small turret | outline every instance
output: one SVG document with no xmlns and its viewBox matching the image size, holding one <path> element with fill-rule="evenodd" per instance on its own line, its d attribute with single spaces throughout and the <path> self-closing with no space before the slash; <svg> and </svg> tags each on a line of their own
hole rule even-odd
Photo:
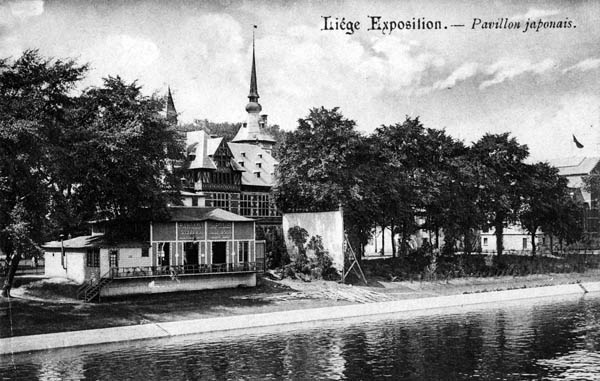
<svg viewBox="0 0 600 381">
<path fill-rule="evenodd" d="M 177 114 L 171 92 L 170 87 L 168 87 L 168 91 L 166 105 L 166 119 L 170 124 L 175 125 L 177 124 Z"/>
</svg>

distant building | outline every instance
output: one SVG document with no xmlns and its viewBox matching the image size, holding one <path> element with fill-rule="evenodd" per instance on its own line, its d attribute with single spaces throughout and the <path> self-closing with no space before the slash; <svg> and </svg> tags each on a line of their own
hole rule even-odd
<svg viewBox="0 0 600 381">
<path fill-rule="evenodd" d="M 567 179 L 571 195 L 576 202 L 581 205 L 582 219 L 584 236 L 587 241 L 596 241 L 600 240 L 600 215 L 598 209 L 598 203 L 599 195 L 587 192 L 584 188 L 583 178 L 593 173 L 600 173 L 600 157 L 570 157 L 568 158 L 550 160 L 549 164 L 555 167 L 559 170 L 559 174 Z"/>
<path fill-rule="evenodd" d="M 547 163 L 558 169 L 559 175 L 565 177 L 568 181 L 567 185 L 569 189 L 571 197 L 580 205 L 582 226 L 584 234 L 584 238 L 587 242 L 600 240 L 600 228 L 598 208 L 598 195 L 591 194 L 584 189 L 584 177 L 600 171 L 600 157 L 570 157 L 551 160 Z M 504 229 L 504 238 L 503 242 L 505 250 L 510 251 L 531 251 L 531 235 L 519 225 L 513 225 Z M 496 239 L 493 228 L 491 231 L 480 232 L 481 246 L 483 251 L 496 251 Z M 541 249 L 545 245 L 549 245 L 550 241 L 541 230 L 536 233 L 536 246 Z"/>
</svg>

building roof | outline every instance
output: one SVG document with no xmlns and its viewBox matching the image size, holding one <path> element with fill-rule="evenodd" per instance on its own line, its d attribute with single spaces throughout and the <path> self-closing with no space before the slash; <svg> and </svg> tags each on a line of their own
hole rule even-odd
<svg viewBox="0 0 600 381">
<path fill-rule="evenodd" d="M 549 160 L 548 163 L 558 169 L 561 176 L 565 176 L 586 175 L 590 174 L 598 165 L 600 161 L 600 157 L 567 157 L 569 158 L 564 158 Z"/>
<path fill-rule="evenodd" d="M 275 139 L 262 128 L 259 126 L 258 122 L 250 121 L 246 125 L 242 125 L 235 136 L 232 141 L 237 143 L 238 142 L 259 142 L 276 143 Z"/>
<path fill-rule="evenodd" d="M 168 87 L 168 91 L 166 109 L 166 117 L 168 121 L 176 124 L 177 122 L 177 113 L 172 96 L 171 92 L 170 87 Z"/>
<path fill-rule="evenodd" d="M 209 221 L 230 222 L 251 222 L 255 220 L 248 218 L 217 208 L 205 207 L 170 207 L 169 212 L 170 216 L 168 220 L 174 222 L 176 221 L 181 222 L 197 222 L 211 220 Z"/>
<path fill-rule="evenodd" d="M 214 155 L 216 151 L 221 143 L 223 139 L 222 137 L 212 137 L 207 140 L 207 154 L 210 156 Z"/>
<path fill-rule="evenodd" d="M 104 247 L 147 247 L 150 245 L 146 242 L 132 241 L 117 241 L 109 239 L 103 235 L 88 235 L 86 236 L 81 236 L 61 241 L 52 241 L 44 243 L 42 247 L 46 249 L 60 249 L 63 247 L 66 249 L 99 248 Z"/>
<path fill-rule="evenodd" d="M 209 152 L 209 139 L 205 131 L 200 130 L 198 131 L 191 131 L 186 133 L 186 142 L 188 157 L 190 155 L 194 155 L 194 159 L 189 163 L 189 169 L 205 169 L 216 170 L 217 168 L 213 161 L 208 156 L 213 154 Z M 212 149 L 212 144 L 210 146 Z"/>
<path fill-rule="evenodd" d="M 234 156 L 236 162 L 243 162 L 243 166 L 245 170 L 242 174 L 242 185 L 253 186 L 272 187 L 275 183 L 274 172 L 278 163 L 270 154 L 260 147 L 256 145 L 247 143 L 232 143 L 228 143 L 230 149 Z"/>
<path fill-rule="evenodd" d="M 591 194 L 583 189 L 584 185 L 583 178 L 588 175 L 597 168 L 600 162 L 600 157 L 569 157 L 565 158 L 549 160 L 548 163 L 559 170 L 559 175 L 564 176 L 568 181 L 567 187 L 577 191 L 572 194 L 577 201 L 583 201 L 587 203 L 591 203 Z"/>
</svg>

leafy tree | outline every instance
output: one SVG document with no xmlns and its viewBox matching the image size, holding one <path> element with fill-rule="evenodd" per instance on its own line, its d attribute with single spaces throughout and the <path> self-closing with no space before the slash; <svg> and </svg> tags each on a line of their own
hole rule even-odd
<svg viewBox="0 0 600 381">
<path fill-rule="evenodd" d="M 563 234 L 556 229 L 559 225 L 557 220 L 566 217 L 568 215 L 561 215 L 564 208 L 571 205 L 569 196 L 567 192 L 567 180 L 559 175 L 557 169 L 545 163 L 537 163 L 526 167 L 526 177 L 523 182 L 523 204 L 520 213 L 520 221 L 522 226 L 531 234 L 532 242 L 532 255 L 536 254 L 536 247 L 535 236 L 538 229 L 544 227 L 547 229 L 554 230 L 560 235 Z M 566 235 L 574 239 L 567 233 Z"/>
<path fill-rule="evenodd" d="M 525 175 L 525 166 L 524 161 L 529 155 L 527 146 L 519 144 L 515 138 L 510 137 L 508 132 L 501 134 L 486 134 L 471 147 L 472 158 L 485 166 L 486 176 L 486 182 L 480 185 L 483 195 L 478 206 L 485 216 L 487 226 L 494 228 L 497 242 L 497 256 L 501 255 L 503 251 L 503 230 L 505 225 L 518 222 L 519 213 L 522 202 L 522 186 Z"/>
<path fill-rule="evenodd" d="M 176 170 L 168 171 L 169 165 L 182 159 L 183 150 L 177 139 L 176 132 L 171 129 L 167 120 L 159 114 L 164 104 L 162 98 L 142 96 L 140 87 L 134 82 L 127 85 L 118 77 L 105 78 L 103 87 L 87 89 L 79 98 L 72 133 L 69 155 L 74 165 L 70 185 L 76 189 L 75 196 L 80 217 L 87 218 L 133 219 L 148 213 L 163 213 L 166 205 L 180 203 L 181 174 Z"/>
<path fill-rule="evenodd" d="M 329 110 L 322 107 L 309 110 L 309 115 L 299 120 L 298 128 L 292 132 L 286 133 L 280 147 L 279 165 L 277 172 L 278 183 L 274 190 L 276 201 L 280 210 L 287 211 L 301 210 L 310 211 L 337 210 L 340 205 L 343 206 L 345 226 L 353 244 L 361 248 L 367 243 L 365 231 L 371 227 L 368 214 L 363 214 L 357 211 L 371 208 L 370 199 L 366 197 L 364 174 L 370 173 L 365 168 L 365 163 L 369 163 L 369 151 L 365 149 L 364 138 L 355 129 L 355 122 L 344 118 L 337 108 Z"/>
<path fill-rule="evenodd" d="M 165 103 L 160 98 L 143 96 L 135 83 L 125 84 L 119 77 L 106 79 L 103 87 L 87 89 L 79 97 L 72 94 L 76 84 L 83 76 L 87 67 L 78 65 L 73 61 L 44 59 L 35 51 L 28 51 L 14 62 L 0 60 L 0 104 L 3 112 L 0 116 L 0 250 L 7 256 L 10 266 L 3 288 L 3 295 L 9 296 L 13 278 L 21 257 L 39 254 L 39 244 L 61 232 L 81 232 L 81 223 L 92 218 L 136 218 L 150 211 L 160 213 L 166 204 L 179 202 L 180 177 L 177 170 L 166 171 L 180 158 L 182 149 L 168 123 L 159 113 Z"/>
<path fill-rule="evenodd" d="M 451 198 L 461 196 L 458 188 L 456 192 L 448 193 L 453 183 L 451 170 L 455 169 L 454 160 L 465 154 L 466 149 L 462 143 L 453 139 L 442 130 L 424 128 L 418 117 L 413 119 L 407 117 L 404 122 L 378 128 L 374 134 L 380 164 L 378 170 L 380 177 L 378 194 L 381 227 L 390 226 L 394 233 L 401 233 L 401 252 L 405 255 L 407 248 L 406 243 L 410 235 L 420 228 L 428 228 L 437 232 L 440 228 L 447 228 L 456 221 L 448 219 L 448 211 L 458 204 L 453 203 Z M 395 243 L 392 239 L 392 253 L 396 253 Z"/>
<path fill-rule="evenodd" d="M 484 224 L 484 214 L 479 208 L 479 200 L 483 197 L 482 184 L 487 183 L 485 167 L 477 161 L 472 159 L 469 149 L 464 148 L 457 148 L 455 155 L 447 157 L 439 170 L 434 174 L 437 187 L 431 202 L 426 206 L 427 220 L 425 227 L 436 232 L 440 229 L 444 230 L 445 242 L 445 251 L 453 250 L 454 241 L 462 236 L 465 253 L 470 253 L 473 249 L 473 231 L 481 228 Z"/>
<path fill-rule="evenodd" d="M 0 61 L 0 151 L 0 248 L 10 265 L 2 290 L 2 296 L 9 296 L 13 278 L 22 256 L 38 255 L 39 249 L 38 244 L 47 238 L 51 227 L 50 218 L 56 200 L 60 199 L 60 181 L 62 164 L 55 153 L 65 149 L 61 135 L 69 121 L 68 113 L 74 101 L 69 94 L 86 70 L 86 66 L 78 66 L 72 61 L 43 59 L 36 51 L 25 51 L 22 56 L 13 62 L 5 59 Z"/>
</svg>

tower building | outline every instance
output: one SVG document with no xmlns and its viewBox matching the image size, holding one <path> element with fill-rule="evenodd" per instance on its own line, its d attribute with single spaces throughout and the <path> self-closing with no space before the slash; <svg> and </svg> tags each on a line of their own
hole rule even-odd
<svg viewBox="0 0 600 381">
<path fill-rule="evenodd" d="M 259 97 L 258 91 L 256 70 L 255 49 L 254 35 L 253 37 L 252 63 L 251 72 L 250 89 L 248 97 L 249 101 L 246 106 L 247 116 L 247 120 L 238 131 L 238 132 L 231 142 L 236 143 L 246 143 L 258 145 L 270 154 L 276 141 L 266 132 L 267 121 L 267 114 L 261 114 L 262 107 L 258 101 Z"/>
</svg>

